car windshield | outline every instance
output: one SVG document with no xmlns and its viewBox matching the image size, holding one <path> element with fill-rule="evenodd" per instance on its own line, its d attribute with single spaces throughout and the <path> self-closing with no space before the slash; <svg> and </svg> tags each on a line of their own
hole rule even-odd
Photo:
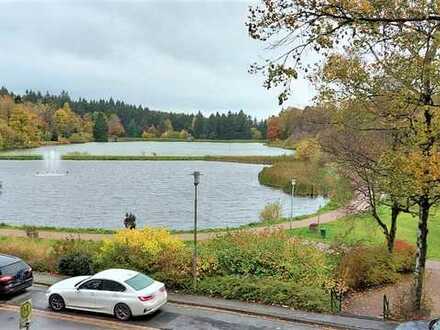
<svg viewBox="0 0 440 330">
<path fill-rule="evenodd" d="M 154 280 L 144 274 L 138 273 L 138 274 L 124 282 L 127 284 L 135 290 L 138 291 L 143 289 L 147 287 L 152 284 Z"/>
<path fill-rule="evenodd" d="M 0 268 L 0 275 L 14 275 L 14 276 L 19 272 L 21 271 L 29 268 L 29 266 L 22 261 L 19 261 Z"/>
</svg>

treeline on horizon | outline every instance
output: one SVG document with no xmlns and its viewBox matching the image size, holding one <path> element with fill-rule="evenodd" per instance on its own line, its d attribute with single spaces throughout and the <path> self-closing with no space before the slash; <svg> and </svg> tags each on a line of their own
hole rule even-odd
<svg viewBox="0 0 440 330">
<path fill-rule="evenodd" d="M 11 101 L 17 107 L 28 112 L 31 117 L 38 117 L 39 126 L 36 133 L 37 137 L 29 138 L 25 143 L 26 138 L 11 138 L 2 148 L 15 148 L 38 144 L 37 140 L 46 141 L 75 142 L 105 141 L 109 138 L 123 137 L 152 139 L 157 138 L 184 139 L 265 139 L 267 127 L 266 120 L 258 121 L 245 114 L 242 110 L 238 112 L 218 113 L 206 117 L 200 112 L 196 114 L 177 113 L 152 110 L 147 107 L 137 106 L 113 99 L 88 100 L 81 98 L 74 100 L 64 91 L 57 95 L 28 90 L 22 95 L 13 93 L 2 87 L 0 91 L 0 116 L 3 121 L 2 126 L 9 126 L 10 110 L 1 108 L 11 108 Z M 2 136 L 8 132 L 0 132 Z M 69 127 L 59 127 L 64 125 Z"/>
</svg>

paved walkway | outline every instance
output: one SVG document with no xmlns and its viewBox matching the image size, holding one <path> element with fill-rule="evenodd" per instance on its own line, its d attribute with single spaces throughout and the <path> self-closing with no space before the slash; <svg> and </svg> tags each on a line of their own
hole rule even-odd
<svg viewBox="0 0 440 330">
<path fill-rule="evenodd" d="M 335 221 L 351 213 L 355 213 L 365 209 L 366 205 L 361 203 L 352 202 L 349 206 L 332 211 L 327 212 L 319 215 L 312 216 L 303 220 L 293 221 L 291 225 L 289 222 L 268 226 L 257 227 L 246 229 L 250 231 L 259 232 L 269 230 L 296 228 L 303 228 L 308 226 L 313 223 L 319 223 L 323 224 Z M 60 240 L 72 237 L 85 240 L 92 240 L 97 241 L 110 238 L 112 234 L 82 233 L 74 233 L 58 231 L 48 231 L 42 230 L 38 232 L 39 238 Z M 0 228 L 0 236 L 15 237 L 27 237 L 26 232 L 21 229 L 14 229 Z M 215 232 L 204 232 L 198 233 L 198 240 L 204 240 L 211 239 L 227 232 L 225 231 L 219 231 Z M 180 234 L 174 234 L 183 240 L 193 240 L 193 233 L 182 233 Z"/>
</svg>

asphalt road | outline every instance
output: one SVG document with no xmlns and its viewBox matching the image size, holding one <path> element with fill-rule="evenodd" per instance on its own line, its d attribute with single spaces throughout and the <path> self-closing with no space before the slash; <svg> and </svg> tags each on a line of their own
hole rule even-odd
<svg viewBox="0 0 440 330">
<path fill-rule="evenodd" d="M 159 311 L 149 316 L 140 317 L 123 324 L 117 321 L 111 316 L 82 312 L 68 311 L 61 313 L 54 313 L 48 308 L 45 294 L 46 287 L 34 286 L 18 296 L 0 298 L 0 329 L 18 329 L 18 305 L 31 297 L 34 309 L 31 329 L 42 329 L 46 330 L 71 329 L 91 330 L 100 329 L 157 329 L 170 330 L 174 329 L 185 330 L 281 330 L 312 330 L 323 329 L 321 327 L 270 319 L 225 311 L 220 310 L 168 303 Z"/>
</svg>

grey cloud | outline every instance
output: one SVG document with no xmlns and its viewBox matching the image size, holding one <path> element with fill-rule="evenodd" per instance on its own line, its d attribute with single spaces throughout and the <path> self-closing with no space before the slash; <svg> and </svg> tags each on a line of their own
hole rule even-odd
<svg viewBox="0 0 440 330">
<path fill-rule="evenodd" d="M 250 64 L 265 54 L 263 46 L 250 39 L 244 25 L 246 19 L 248 2 L 240 1 L 130 1 L 56 2 L 52 1 L 30 2 L 0 2 L 0 43 L 3 49 L 0 53 L 0 83 L 16 91 L 23 91 L 28 88 L 57 92 L 63 89 L 70 91 L 75 98 L 80 96 L 89 98 L 112 97 L 158 109 L 180 111 L 194 111 L 201 110 L 206 113 L 241 109 L 260 117 L 279 112 L 275 91 L 267 91 L 261 87 L 261 79 L 247 73 Z M 297 91 L 290 102 L 296 105 L 306 105 L 313 95 L 313 89 L 302 80 L 295 84 Z"/>
</svg>

